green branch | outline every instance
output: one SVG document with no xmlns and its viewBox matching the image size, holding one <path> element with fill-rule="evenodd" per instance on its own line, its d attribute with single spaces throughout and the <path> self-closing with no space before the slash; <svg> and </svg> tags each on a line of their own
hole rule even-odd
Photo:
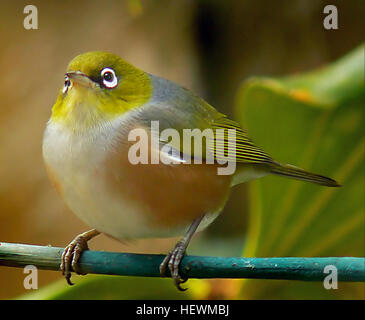
<svg viewBox="0 0 365 320">
<path fill-rule="evenodd" d="M 326 275 L 324 268 L 329 265 L 336 265 L 339 281 L 365 282 L 365 258 L 351 257 L 307 258 L 255 258 L 221 257 L 193 256 L 186 255 L 182 261 L 181 270 L 182 274 L 186 274 L 191 278 L 243 278 L 299 280 L 306 281 L 322 281 Z M 159 277 L 159 266 L 165 255 L 120 253 L 95 251 L 85 251 L 80 260 L 80 267 L 83 272 L 97 274 L 132 276 Z M 61 256 L 64 249 L 55 247 L 5 243 L 0 243 L 0 266 L 21 267 L 28 265 L 34 265 L 40 269 L 53 270 L 59 270 Z"/>
</svg>

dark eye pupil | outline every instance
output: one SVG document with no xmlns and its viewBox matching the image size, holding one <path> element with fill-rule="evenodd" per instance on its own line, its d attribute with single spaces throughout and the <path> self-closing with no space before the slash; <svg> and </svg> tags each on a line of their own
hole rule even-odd
<svg viewBox="0 0 365 320">
<path fill-rule="evenodd" d="M 70 86 L 71 82 L 70 84 L 70 80 L 65 80 L 65 85 L 66 87 Z"/>
<path fill-rule="evenodd" d="M 113 80 L 113 74 L 110 72 L 106 72 L 103 77 L 104 77 L 105 80 L 109 82 Z"/>
</svg>

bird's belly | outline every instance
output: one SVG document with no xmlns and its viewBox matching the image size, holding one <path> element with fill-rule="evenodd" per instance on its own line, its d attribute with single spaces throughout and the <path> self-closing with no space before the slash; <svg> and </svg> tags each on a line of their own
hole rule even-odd
<svg viewBox="0 0 365 320">
<path fill-rule="evenodd" d="M 122 196 L 116 198 L 109 193 L 108 189 L 102 181 L 102 176 L 88 172 L 79 172 L 72 178 L 63 181 L 63 198 L 73 212 L 86 223 L 99 231 L 118 239 L 138 238 L 150 236 L 151 230 L 144 216 L 143 206 L 135 202 L 129 200 Z"/>
<path fill-rule="evenodd" d="M 44 136 L 43 151 L 45 161 L 48 174 L 52 183 L 67 205 L 78 217 L 90 226 L 100 231 L 119 239 L 141 237 L 148 229 L 144 220 L 142 207 L 137 203 L 128 200 L 122 195 L 117 198 L 110 193 L 105 178 L 105 168 L 101 167 L 108 151 L 108 141 L 104 141 L 88 140 L 83 137 L 76 138 L 55 125 L 51 126 L 49 125 Z"/>
<path fill-rule="evenodd" d="M 194 203 L 193 197 L 199 198 L 199 194 L 193 192 L 176 197 L 175 192 L 169 192 L 168 188 L 174 188 L 173 183 L 164 187 L 156 185 L 154 188 L 158 190 L 158 194 L 154 195 L 150 190 L 140 190 L 123 194 L 119 191 L 133 188 L 129 182 L 120 182 L 115 192 L 105 183 L 100 183 L 100 177 L 94 175 L 82 174 L 79 171 L 78 176 L 63 182 L 63 198 L 73 212 L 81 219 L 92 227 L 106 234 L 118 239 L 161 237 L 169 237 L 182 235 L 195 218 L 201 215 L 207 214 L 198 230 L 204 229 L 216 218 L 223 206 L 225 198 L 220 199 L 220 204 L 216 205 L 214 200 L 214 206 L 197 201 Z M 148 199 L 136 199 L 141 196 L 141 191 L 149 193 Z M 164 201 L 160 196 L 165 190 Z"/>
<path fill-rule="evenodd" d="M 108 141 L 76 141 L 55 132 L 48 132 L 45 137 L 44 144 L 44 157 L 46 161 L 47 169 L 53 183 L 71 210 L 81 219 L 92 227 L 106 234 L 118 239 L 157 237 L 168 237 L 183 234 L 192 221 L 199 216 L 207 214 L 199 229 L 202 229 L 212 222 L 223 206 L 228 196 L 230 184 L 230 177 L 216 175 L 216 168 L 212 165 L 180 165 L 172 166 L 160 164 L 156 165 L 133 165 L 129 163 L 126 156 L 128 152 L 120 145 L 115 153 L 108 147 L 110 135 Z"/>
</svg>

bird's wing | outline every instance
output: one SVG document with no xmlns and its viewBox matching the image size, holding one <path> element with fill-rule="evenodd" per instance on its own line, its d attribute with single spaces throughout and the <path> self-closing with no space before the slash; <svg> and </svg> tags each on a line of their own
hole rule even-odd
<svg viewBox="0 0 365 320">
<path fill-rule="evenodd" d="M 214 141 L 207 141 L 207 149 L 215 155 L 215 159 L 220 160 L 224 159 L 234 160 L 238 163 L 269 164 L 273 162 L 273 159 L 266 153 L 254 144 L 247 134 L 239 125 L 239 124 L 223 115 L 221 117 L 216 119 L 209 124 L 215 133 Z"/>
<path fill-rule="evenodd" d="M 182 154 L 199 158 L 205 158 L 213 156 L 215 160 L 219 160 L 226 161 L 230 159 L 239 163 L 258 164 L 268 164 L 273 162 L 272 158 L 253 143 L 248 137 L 246 132 L 236 122 L 231 120 L 217 110 L 201 98 L 193 94 L 187 89 L 164 79 L 152 76 L 154 83 L 155 97 L 152 102 L 143 108 L 139 114 L 140 119 L 148 126 L 151 120 L 158 120 L 159 124 L 158 135 L 165 129 L 173 128 L 179 132 L 180 140 L 174 139 L 170 139 L 168 143 L 173 149 Z M 211 129 L 214 135 L 208 135 L 203 139 L 201 151 L 194 149 L 193 145 L 186 147 L 186 139 L 184 139 L 184 129 L 198 129 L 203 132 L 207 129 Z M 161 139 L 161 145 L 166 145 L 166 139 Z M 233 130 L 236 135 L 231 135 Z"/>
<path fill-rule="evenodd" d="M 183 110 L 180 108 L 171 108 L 165 105 L 163 110 L 158 110 L 161 106 L 153 106 L 154 112 L 148 115 L 147 119 L 159 120 L 159 131 L 161 146 L 165 146 L 169 145 L 175 157 L 180 153 L 180 156 L 199 158 L 205 159 L 212 157 L 219 162 L 236 161 L 237 163 L 258 164 L 268 164 L 273 163 L 272 158 L 253 143 L 250 139 L 245 131 L 241 128 L 239 124 L 220 113 L 205 102 L 201 102 L 191 110 Z M 186 147 L 188 140 L 184 135 L 184 129 L 188 129 L 192 130 L 197 129 L 204 133 L 206 129 L 211 129 L 213 134 L 204 136 L 202 140 L 202 146 L 201 150 L 195 148 L 194 141 Z M 172 128 L 178 131 L 181 140 L 161 138 L 161 131 Z"/>
</svg>

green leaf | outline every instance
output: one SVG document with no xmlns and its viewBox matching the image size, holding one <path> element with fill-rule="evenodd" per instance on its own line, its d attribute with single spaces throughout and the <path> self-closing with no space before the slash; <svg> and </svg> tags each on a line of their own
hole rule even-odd
<svg viewBox="0 0 365 320">
<path fill-rule="evenodd" d="M 365 249 L 364 194 L 364 152 L 365 148 L 364 129 L 365 125 L 364 90 L 364 45 L 360 47 L 333 64 L 310 73 L 277 79 L 267 78 L 253 78 L 244 83 L 239 92 L 236 105 L 237 118 L 246 129 L 255 142 L 278 161 L 292 164 L 307 170 L 333 178 L 343 185 L 339 188 L 328 188 L 304 182 L 292 180 L 276 176 L 270 176 L 254 181 L 249 185 L 250 199 L 250 223 L 244 256 L 265 257 L 304 256 L 308 257 L 327 256 L 364 256 Z M 363 284 L 339 284 L 339 290 L 325 290 L 322 283 L 311 283 L 287 281 L 245 280 L 241 289 L 241 298 L 288 298 L 304 299 L 309 298 L 364 298 Z"/>
</svg>

